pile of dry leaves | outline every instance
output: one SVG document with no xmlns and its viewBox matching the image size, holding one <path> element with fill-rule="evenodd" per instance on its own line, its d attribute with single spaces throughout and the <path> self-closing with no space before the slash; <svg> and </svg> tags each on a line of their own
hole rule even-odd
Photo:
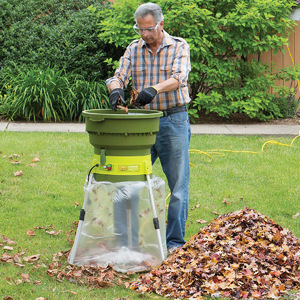
<svg viewBox="0 0 300 300">
<path fill-rule="evenodd" d="M 295 291 L 295 297 L 300 297 L 300 240 L 288 230 L 283 228 L 265 216 L 250 208 L 246 208 L 240 211 L 230 213 L 221 216 L 202 229 L 181 248 L 179 248 L 158 267 L 149 273 L 141 275 L 130 287 L 142 293 L 153 292 L 168 297 L 196 298 L 201 299 L 201 295 L 209 295 L 219 297 L 244 298 L 253 298 L 260 299 L 267 298 L 278 299 L 291 291 Z"/>
</svg>

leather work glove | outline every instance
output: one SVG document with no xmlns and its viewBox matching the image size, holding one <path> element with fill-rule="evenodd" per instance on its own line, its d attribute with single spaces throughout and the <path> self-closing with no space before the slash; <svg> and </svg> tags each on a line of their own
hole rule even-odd
<svg viewBox="0 0 300 300">
<path fill-rule="evenodd" d="M 126 105 L 124 91 L 124 90 L 120 88 L 113 89 L 109 97 L 109 100 L 111 108 L 116 111 L 117 109 L 117 105 L 127 106 Z"/>
<path fill-rule="evenodd" d="M 157 89 L 156 89 L 153 87 L 148 87 L 144 89 L 139 93 L 139 94 L 135 102 L 136 105 L 139 106 L 143 106 L 147 104 L 151 103 L 154 98 L 158 93 Z"/>
</svg>

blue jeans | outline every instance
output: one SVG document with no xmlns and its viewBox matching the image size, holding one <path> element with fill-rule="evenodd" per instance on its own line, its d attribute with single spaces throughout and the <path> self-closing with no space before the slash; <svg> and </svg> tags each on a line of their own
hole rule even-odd
<svg viewBox="0 0 300 300">
<path fill-rule="evenodd" d="M 139 246 L 139 197 L 140 188 L 138 183 L 126 184 L 126 181 L 122 187 L 122 183 L 117 184 L 118 186 L 113 198 L 114 208 L 114 217 L 115 233 L 118 238 L 118 246 L 121 247 L 125 246 L 131 249 Z M 129 236 L 131 238 L 129 241 Z"/>
<path fill-rule="evenodd" d="M 187 112 L 179 112 L 168 116 L 160 118 L 159 131 L 157 135 L 155 144 L 151 149 L 151 153 L 152 165 L 159 156 L 163 171 L 166 175 L 171 193 L 170 203 L 168 208 L 166 236 L 167 246 L 168 249 L 181 246 L 185 243 L 184 237 L 185 233 L 185 227 L 188 215 L 189 189 L 189 178 L 190 174 L 189 161 L 189 146 L 191 133 L 190 129 L 190 125 Z"/>
</svg>

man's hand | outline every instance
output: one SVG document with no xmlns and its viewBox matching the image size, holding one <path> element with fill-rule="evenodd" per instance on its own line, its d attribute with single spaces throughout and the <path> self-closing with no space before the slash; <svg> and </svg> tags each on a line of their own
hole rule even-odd
<svg viewBox="0 0 300 300">
<path fill-rule="evenodd" d="M 109 100 L 111 108 L 116 111 L 117 109 L 117 105 L 127 106 L 126 105 L 126 103 L 124 94 L 124 90 L 120 88 L 113 89 L 109 97 Z"/>
<path fill-rule="evenodd" d="M 158 93 L 157 89 L 156 89 L 153 87 L 150 87 L 143 89 L 139 94 L 135 102 L 136 105 L 139 106 L 143 106 L 149 103 L 151 103 L 154 98 Z"/>
</svg>

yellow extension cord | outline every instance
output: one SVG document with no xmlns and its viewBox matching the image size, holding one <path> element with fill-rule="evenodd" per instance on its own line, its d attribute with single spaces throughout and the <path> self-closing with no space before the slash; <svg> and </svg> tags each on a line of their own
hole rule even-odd
<svg viewBox="0 0 300 300">
<path fill-rule="evenodd" d="M 246 153 L 257 154 L 258 152 L 248 151 L 244 151 L 224 150 L 225 149 L 212 150 L 206 151 L 206 152 L 194 149 L 191 149 L 190 152 L 194 153 L 198 153 L 203 154 L 207 156 L 213 161 L 215 159 L 209 154 L 225 155 L 224 153 L 220 153 L 223 152 L 242 153 Z M 264 151 L 264 147 L 268 144 L 276 144 L 280 146 L 292 147 L 293 144 L 295 140 L 299 137 L 300 137 L 300 132 L 299 130 L 299 135 L 295 137 L 292 141 L 290 145 L 280 143 L 276 141 L 272 140 L 268 141 L 265 143 L 263 145 L 261 149 L 262 153 Z M 288 44 L 287 46 L 288 50 L 294 68 L 295 70 L 295 64 L 291 53 Z M 298 86 L 299 92 L 300 90 L 300 83 L 298 78 L 297 77 Z M 194 166 L 192 165 L 194 164 L 190 163 L 191 166 Z"/>
<path fill-rule="evenodd" d="M 288 45 L 287 46 L 287 47 L 290 57 L 291 58 L 294 69 L 295 69 L 295 64 L 292 56 Z M 298 77 L 297 79 L 298 86 L 299 92 L 300 90 L 300 85 Z"/>
<path fill-rule="evenodd" d="M 189 152 L 194 153 L 198 153 L 203 154 L 207 156 L 212 160 L 209 161 L 213 161 L 214 159 L 212 155 L 213 154 L 224 156 L 225 154 L 221 152 L 241 153 L 248 153 L 253 154 L 257 154 L 260 152 L 254 151 L 246 151 L 242 150 L 240 151 L 235 150 L 217 149 L 212 150 L 202 151 L 195 149 L 190 149 Z M 292 147 L 295 140 L 300 137 L 300 132 L 299 130 L 299 135 L 295 136 L 289 145 L 288 144 L 280 143 L 274 140 L 271 140 L 264 143 L 261 148 L 261 152 L 263 152 L 266 145 L 269 144 L 275 144 L 281 146 L 289 147 L 291 148 Z M 190 164 L 191 166 L 195 166 L 191 163 Z"/>
<path fill-rule="evenodd" d="M 221 152 L 241 153 L 248 153 L 253 154 L 257 154 L 260 152 L 248 151 L 242 151 L 228 150 L 222 149 L 203 151 L 195 149 L 192 149 L 188 152 L 203 154 L 207 156 L 212 160 L 209 161 L 213 161 L 214 159 L 212 155 L 211 154 L 219 155 L 220 156 L 224 156 L 225 154 Z M 291 147 L 296 139 L 300 137 L 300 132 L 299 130 L 299 135 L 296 136 L 292 141 L 290 145 L 277 142 L 277 141 L 272 140 L 265 142 L 262 146 L 261 151 L 262 153 L 264 151 L 264 147 L 268 144 L 275 144 L 280 146 Z M 291 58 L 294 69 L 295 69 L 295 64 L 289 48 L 287 44 L 288 51 Z M 300 83 L 298 78 L 297 77 L 298 86 L 299 92 L 300 90 Z M 168 199 L 171 193 L 169 193 L 166 198 L 166 200 Z M 189 164 L 193 167 L 195 166 L 191 163 Z"/>
<path fill-rule="evenodd" d="M 192 153 L 197 153 L 205 155 L 209 157 L 210 159 L 209 163 L 210 161 L 211 163 L 214 159 L 212 155 L 213 154 L 221 156 L 224 156 L 225 154 L 221 152 L 241 153 L 257 154 L 260 152 L 254 151 L 248 151 L 240 150 L 242 151 L 234 150 L 219 149 L 203 151 L 195 149 L 190 149 L 189 152 Z M 295 136 L 289 145 L 288 144 L 280 143 L 274 140 L 271 140 L 264 143 L 261 148 L 261 152 L 263 152 L 266 145 L 269 144 L 275 144 L 279 146 L 292 147 L 295 140 L 300 137 L 300 132 L 299 130 L 299 135 Z M 171 193 L 170 193 L 166 196 L 165 200 L 166 200 L 170 197 Z M 193 167 L 195 166 L 191 163 L 189 164 Z"/>
</svg>

